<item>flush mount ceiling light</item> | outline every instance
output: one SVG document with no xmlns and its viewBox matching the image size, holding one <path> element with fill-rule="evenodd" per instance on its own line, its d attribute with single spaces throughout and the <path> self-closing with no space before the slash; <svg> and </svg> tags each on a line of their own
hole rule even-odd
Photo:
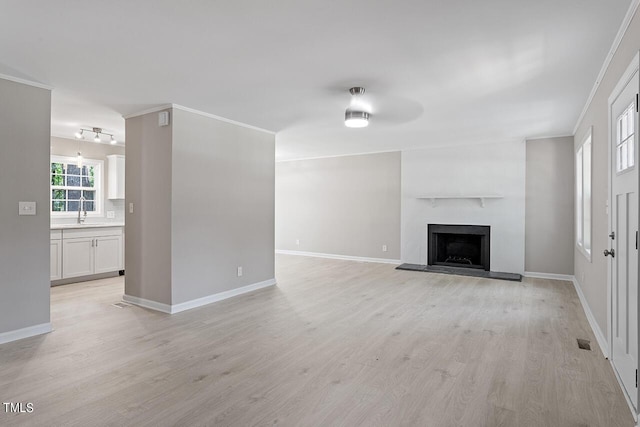
<svg viewBox="0 0 640 427">
<path fill-rule="evenodd" d="M 365 91 L 365 89 L 361 87 L 353 87 L 348 90 L 352 96 L 351 106 L 345 111 L 345 126 L 352 128 L 362 128 L 368 126 L 370 114 L 363 109 L 359 98 Z"/>
<path fill-rule="evenodd" d="M 110 136 L 110 144 L 116 144 L 117 142 L 113 134 L 108 133 L 104 132 L 102 128 L 96 127 L 91 128 L 93 129 L 86 129 L 82 128 L 74 134 L 77 139 L 84 139 L 84 131 L 91 132 L 95 133 L 94 141 L 99 143 L 103 140 L 99 137 L 102 135 Z"/>
</svg>

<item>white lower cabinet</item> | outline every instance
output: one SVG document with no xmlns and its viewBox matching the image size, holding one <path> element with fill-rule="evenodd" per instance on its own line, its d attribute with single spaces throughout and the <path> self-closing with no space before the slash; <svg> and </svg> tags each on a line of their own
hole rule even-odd
<svg viewBox="0 0 640 427">
<path fill-rule="evenodd" d="M 50 249 L 50 280 L 57 280 L 62 279 L 62 234 L 60 230 L 55 230 L 51 232 Z"/>
<path fill-rule="evenodd" d="M 94 274 L 94 255 L 93 238 L 65 238 L 63 241 L 63 278 L 67 278 Z"/>
<path fill-rule="evenodd" d="M 123 269 L 122 264 L 122 254 L 123 240 L 121 235 L 119 236 L 108 236 L 96 238 L 94 251 L 95 255 L 94 264 L 95 274 L 116 271 Z"/>
<path fill-rule="evenodd" d="M 123 269 L 123 236 L 122 227 L 108 227 L 104 228 L 96 228 L 68 229 L 62 230 L 61 250 L 62 254 L 62 261 L 61 276 L 54 279 L 52 270 L 52 280 L 63 279 L 118 271 Z M 52 239 L 52 267 L 53 265 L 53 248 L 54 242 Z"/>
</svg>

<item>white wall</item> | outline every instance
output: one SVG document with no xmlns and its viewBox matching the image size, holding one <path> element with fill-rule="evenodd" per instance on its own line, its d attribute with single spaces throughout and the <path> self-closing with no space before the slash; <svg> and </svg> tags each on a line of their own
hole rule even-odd
<svg viewBox="0 0 640 427">
<path fill-rule="evenodd" d="M 427 264 L 427 223 L 491 225 L 491 271 L 524 273 L 525 201 L 525 183 L 526 145 L 522 142 L 515 142 L 445 147 L 406 151 L 402 152 L 402 262 Z M 480 195 L 502 194 L 503 199 L 487 200 L 484 208 L 475 200 L 441 200 L 434 208 L 430 201 L 417 199 L 418 196 L 431 194 Z"/>
</svg>

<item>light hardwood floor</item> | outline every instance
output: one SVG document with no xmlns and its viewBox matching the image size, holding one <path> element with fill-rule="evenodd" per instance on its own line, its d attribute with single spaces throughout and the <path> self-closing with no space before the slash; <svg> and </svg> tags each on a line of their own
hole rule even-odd
<svg viewBox="0 0 640 427">
<path fill-rule="evenodd" d="M 8 415 L 0 412 L 0 425 L 77 426 L 201 426 L 497 426 L 633 426 L 633 419 L 609 364 L 601 355 L 571 283 L 528 278 L 522 283 L 395 270 L 392 265 L 353 262 L 278 255 L 277 260 L 277 286 L 171 316 L 136 307 L 118 308 L 110 305 L 119 301 L 124 289 L 121 277 L 52 288 L 53 333 L 0 346 L 0 399 L 4 402 L 34 402 L 33 414 Z M 576 338 L 591 339 L 593 351 L 578 350 Z"/>
</svg>

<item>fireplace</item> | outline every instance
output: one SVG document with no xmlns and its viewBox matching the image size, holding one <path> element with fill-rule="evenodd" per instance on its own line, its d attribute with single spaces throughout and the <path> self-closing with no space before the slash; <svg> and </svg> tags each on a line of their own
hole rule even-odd
<svg viewBox="0 0 640 427">
<path fill-rule="evenodd" d="M 454 225 L 428 224 L 428 265 L 434 265 L 475 269 L 490 271 L 490 226 L 470 225 Z"/>
</svg>

